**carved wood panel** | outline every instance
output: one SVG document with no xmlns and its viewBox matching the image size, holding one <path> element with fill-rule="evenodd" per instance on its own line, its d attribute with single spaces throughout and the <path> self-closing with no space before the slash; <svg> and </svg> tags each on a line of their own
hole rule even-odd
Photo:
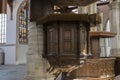
<svg viewBox="0 0 120 80">
<path fill-rule="evenodd" d="M 66 55 L 70 56 L 70 54 L 72 58 L 72 56 L 76 56 L 76 50 L 77 52 L 76 47 L 76 41 L 77 43 L 76 39 L 77 41 L 76 37 L 77 33 L 76 35 L 76 28 L 75 24 L 69 24 L 71 23 L 67 24 L 64 24 L 64 23 L 60 25 L 60 51 L 61 55 L 65 55 L 68 56 Z"/>
<path fill-rule="evenodd" d="M 48 44 L 47 49 L 48 53 L 52 55 L 52 54 L 55 55 L 57 51 L 58 42 L 57 39 L 58 41 L 57 35 L 58 37 L 57 32 L 57 27 L 56 27 L 52 25 L 53 26 L 49 26 L 47 32 L 47 46 Z"/>
<path fill-rule="evenodd" d="M 91 41 L 90 39 L 91 43 L 91 52 L 93 56 L 93 58 L 99 58 L 100 56 L 101 49 L 100 48 L 100 44 L 99 37 L 91 37 Z"/>
<path fill-rule="evenodd" d="M 46 47 L 43 48 L 47 49 L 43 51 L 46 53 L 44 53 L 47 57 L 48 60 L 52 66 L 59 65 L 63 66 L 67 65 L 80 64 L 79 60 L 81 56 L 79 55 L 84 53 L 87 54 L 87 37 L 88 35 L 87 33 L 87 29 L 88 27 L 89 29 L 89 25 L 87 28 L 87 25 L 86 26 L 83 22 L 79 22 L 75 21 L 77 22 L 73 21 L 75 22 L 69 21 L 71 22 L 67 21 L 61 21 L 59 22 L 60 21 L 56 22 L 50 23 L 46 25 L 43 26 L 47 26 L 43 28 L 46 30 L 45 32 L 46 36 L 45 34 L 46 42 L 45 40 L 46 44 L 45 42 Z M 82 57 L 84 57 L 83 55 Z M 47 30 L 46 29 L 47 27 Z"/>
</svg>

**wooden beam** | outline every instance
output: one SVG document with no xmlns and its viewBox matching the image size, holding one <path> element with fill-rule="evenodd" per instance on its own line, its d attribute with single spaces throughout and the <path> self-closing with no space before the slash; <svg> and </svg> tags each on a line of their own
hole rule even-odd
<svg viewBox="0 0 120 80">
<path fill-rule="evenodd" d="M 0 13 L 6 13 L 7 7 L 7 0 L 0 0 Z"/>
</svg>

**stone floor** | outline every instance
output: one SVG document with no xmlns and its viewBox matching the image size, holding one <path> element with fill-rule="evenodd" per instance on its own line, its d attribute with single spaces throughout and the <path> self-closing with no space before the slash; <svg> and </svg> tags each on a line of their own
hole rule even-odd
<svg viewBox="0 0 120 80">
<path fill-rule="evenodd" d="M 24 80 L 24 79 L 26 72 L 26 66 L 24 65 L 0 65 L 0 80 Z M 120 80 L 120 76 L 118 76 L 114 79 L 116 80 Z"/>
<path fill-rule="evenodd" d="M 117 77 L 116 75 L 115 80 L 120 80 L 120 75 L 118 76 Z"/>
<path fill-rule="evenodd" d="M 24 80 L 25 75 L 26 71 L 26 66 L 24 65 L 16 65 L 18 66 L 14 65 L 0 65 L 0 80 Z"/>
</svg>

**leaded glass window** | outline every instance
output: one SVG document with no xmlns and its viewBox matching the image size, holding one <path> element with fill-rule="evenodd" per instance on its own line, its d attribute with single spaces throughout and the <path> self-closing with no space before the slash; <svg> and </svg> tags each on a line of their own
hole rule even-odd
<svg viewBox="0 0 120 80">
<path fill-rule="evenodd" d="M 0 44 L 2 44 L 6 43 L 6 14 L 2 13 L 4 14 L 0 14 Z"/>
<path fill-rule="evenodd" d="M 29 7 L 28 3 L 29 5 L 28 1 L 25 1 L 22 5 L 20 9 L 18 17 L 20 17 L 17 19 L 19 19 L 18 23 L 20 24 L 18 24 L 19 28 L 19 42 L 20 44 L 24 44 L 28 43 L 28 28 L 29 14 Z"/>
</svg>

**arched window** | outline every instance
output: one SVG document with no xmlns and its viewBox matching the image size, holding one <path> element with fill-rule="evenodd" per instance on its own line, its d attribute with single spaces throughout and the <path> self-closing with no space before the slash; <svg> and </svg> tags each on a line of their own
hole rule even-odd
<svg viewBox="0 0 120 80">
<path fill-rule="evenodd" d="M 0 13 L 0 44 L 2 44 L 6 43 L 6 14 L 2 13 L 1 15 Z"/>
<path fill-rule="evenodd" d="M 19 42 L 20 44 L 24 44 L 28 43 L 28 29 L 29 15 L 29 11 L 30 13 L 29 8 L 29 0 L 25 1 L 22 3 L 18 12 L 18 20 L 19 34 Z"/>
<path fill-rule="evenodd" d="M 0 0 L 0 44 L 2 44 L 6 43 L 6 14 L 7 6 L 6 8 L 7 2 L 6 0 Z"/>
<path fill-rule="evenodd" d="M 106 31 L 110 32 L 110 23 L 109 18 L 106 24 Z"/>
</svg>

